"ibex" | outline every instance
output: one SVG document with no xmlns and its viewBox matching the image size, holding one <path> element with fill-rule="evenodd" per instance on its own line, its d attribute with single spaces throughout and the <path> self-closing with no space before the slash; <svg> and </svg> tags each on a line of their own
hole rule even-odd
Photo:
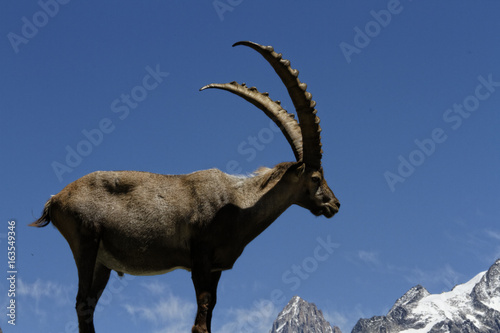
<svg viewBox="0 0 500 333">
<path fill-rule="evenodd" d="M 339 210 L 340 204 L 325 180 L 321 163 L 322 154 L 319 121 L 311 95 L 306 90 L 307 85 L 298 80 L 298 71 L 291 68 L 289 61 L 282 58 L 273 48 L 246 41 L 233 44 L 247 46 L 257 51 L 268 61 L 286 86 L 300 121 L 281 107 L 280 102 L 271 100 L 267 93 L 259 93 L 256 88 L 234 82 L 223 84 L 210 84 L 199 89 L 215 88 L 229 91 L 245 99 L 259 108 L 278 125 L 292 148 L 296 161 L 281 163 L 272 168 L 261 168 L 255 174 L 245 177 L 230 175 L 214 168 L 183 175 L 165 175 L 133 171 L 96 171 L 69 184 L 59 193 L 51 197 L 45 205 L 42 216 L 29 226 L 43 227 L 52 222 L 66 239 L 74 255 L 79 279 L 76 306 L 80 333 L 94 333 L 93 315 L 97 302 L 107 283 L 112 269 L 120 274 L 145 275 L 161 274 L 180 268 L 190 271 L 196 294 L 197 312 L 192 332 L 211 333 L 211 319 L 216 300 L 216 290 L 222 271 L 231 269 L 247 244 L 260 234 L 289 207 L 294 204 L 304 207 L 317 216 L 323 215 L 330 219 Z"/>
</svg>

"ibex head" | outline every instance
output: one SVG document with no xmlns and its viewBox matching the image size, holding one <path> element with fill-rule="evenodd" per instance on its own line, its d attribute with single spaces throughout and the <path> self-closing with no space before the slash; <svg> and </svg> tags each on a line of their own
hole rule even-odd
<svg viewBox="0 0 500 333">
<path fill-rule="evenodd" d="M 321 161 L 322 155 L 319 119 L 316 115 L 315 103 L 312 99 L 312 95 L 306 91 L 307 85 L 298 79 L 298 70 L 292 69 L 289 60 L 283 59 L 281 54 L 275 52 L 272 46 L 265 46 L 247 41 L 240 41 L 232 46 L 242 45 L 247 46 L 257 51 L 269 62 L 284 84 L 287 89 L 295 108 L 299 121 L 291 114 L 281 107 L 280 101 L 274 101 L 270 98 L 268 93 L 261 93 L 254 87 L 248 87 L 244 84 L 233 82 L 222 84 L 213 83 L 199 89 L 216 88 L 229 91 L 245 99 L 259 108 L 270 118 L 275 122 L 282 132 L 291 146 L 297 162 L 292 164 L 284 177 L 292 177 L 291 182 L 297 184 L 293 188 L 296 192 L 296 204 L 308 209 L 316 216 L 323 215 L 329 218 L 339 211 L 340 204 L 325 180 Z"/>
<path fill-rule="evenodd" d="M 309 210 L 316 216 L 324 215 L 325 217 L 330 218 L 339 211 L 340 204 L 333 192 L 329 187 L 324 177 L 323 170 L 322 168 L 318 169 L 310 168 L 306 165 L 303 171 L 297 170 L 299 172 L 297 180 L 300 184 L 298 188 L 303 189 L 298 193 L 297 204 Z M 302 167 L 299 165 L 298 170 Z"/>
</svg>

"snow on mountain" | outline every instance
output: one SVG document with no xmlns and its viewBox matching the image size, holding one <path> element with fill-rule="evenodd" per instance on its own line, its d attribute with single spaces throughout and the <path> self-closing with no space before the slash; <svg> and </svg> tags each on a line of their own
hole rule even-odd
<svg viewBox="0 0 500 333">
<path fill-rule="evenodd" d="M 413 308 L 411 313 L 407 318 L 409 319 L 414 318 L 426 323 L 425 327 L 417 330 L 413 329 L 398 331 L 408 333 L 427 332 L 433 327 L 443 321 L 451 320 L 457 322 L 462 322 L 465 320 L 471 320 L 475 326 L 482 327 L 481 323 L 473 314 L 473 310 L 471 293 L 474 287 L 481 279 L 486 272 L 482 272 L 466 283 L 454 287 L 451 291 L 438 294 L 429 294 L 422 298 Z"/>
<path fill-rule="evenodd" d="M 270 333 L 342 333 L 338 327 L 332 327 L 324 318 L 320 309 L 319 311 L 314 303 L 309 303 L 295 295 L 280 313 L 274 322 Z"/>
<path fill-rule="evenodd" d="M 412 288 L 396 302 L 386 316 L 376 316 L 369 319 L 360 319 L 351 333 L 373 333 L 377 332 L 394 333 L 453 333 L 457 332 L 482 333 L 489 333 L 500 332 L 500 259 L 486 271 L 478 274 L 466 283 L 455 286 L 451 291 L 438 294 L 431 294 L 423 287 L 419 285 Z"/>
<path fill-rule="evenodd" d="M 360 319 L 353 329 L 351 333 L 500 333 L 500 260 L 498 260 L 486 271 L 478 274 L 467 282 L 456 286 L 450 291 L 439 294 L 430 294 L 425 288 L 420 285 L 413 287 L 397 300 L 386 316 L 376 316 L 369 319 Z M 324 318 L 322 313 L 313 303 L 309 303 L 297 296 L 294 296 L 274 321 L 271 333 L 341 333 L 339 327 L 332 327 Z"/>
</svg>

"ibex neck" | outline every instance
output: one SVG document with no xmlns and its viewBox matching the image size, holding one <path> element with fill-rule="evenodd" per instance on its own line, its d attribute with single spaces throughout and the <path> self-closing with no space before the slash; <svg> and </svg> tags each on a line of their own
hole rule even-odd
<svg viewBox="0 0 500 333">
<path fill-rule="evenodd" d="M 261 233 L 271 224 L 288 208 L 294 203 L 294 197 L 296 192 L 292 188 L 293 186 L 282 177 L 285 173 L 287 169 L 286 164 L 281 164 L 269 170 L 250 178 L 243 180 L 239 192 L 241 201 L 240 204 L 241 211 L 240 222 L 244 230 L 243 237 L 245 242 L 249 242 Z"/>
</svg>

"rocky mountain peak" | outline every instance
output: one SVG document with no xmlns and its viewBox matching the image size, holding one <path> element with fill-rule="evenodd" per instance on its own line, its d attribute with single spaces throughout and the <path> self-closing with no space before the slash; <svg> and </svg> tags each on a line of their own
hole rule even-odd
<svg viewBox="0 0 500 333">
<path fill-rule="evenodd" d="M 410 304 L 414 304 L 430 294 L 425 288 L 420 285 L 419 285 L 412 287 L 410 290 L 397 300 L 390 312 L 399 307 L 407 307 L 412 305 Z"/>
<path fill-rule="evenodd" d="M 360 319 L 350 333 L 476 333 L 500 333 L 500 258 L 488 270 L 478 274 L 465 283 L 457 285 L 449 291 L 438 294 L 431 294 L 422 285 L 417 285 L 408 290 L 403 296 L 399 298 L 385 316 L 377 316 L 367 319 Z M 324 318 L 322 313 L 313 303 L 309 303 L 295 295 L 276 318 L 270 333 L 341 333 L 338 327 L 332 327 Z"/>
<path fill-rule="evenodd" d="M 472 291 L 471 295 L 477 307 L 481 307 L 492 308 L 500 312 L 500 298 L 499 300 L 500 292 L 500 260 L 497 260 L 494 265 L 491 266 L 481 279 L 474 287 Z"/>
<path fill-rule="evenodd" d="M 439 294 L 430 294 L 426 289 L 419 285 L 412 288 L 400 298 L 396 302 L 386 316 L 376 316 L 369 319 L 360 319 L 353 329 L 351 333 L 372 333 L 379 332 L 394 333 L 421 332 L 444 333 L 458 332 L 479 333 L 489 333 L 500 332 L 500 259 L 486 271 L 478 274 L 466 283 L 457 285 L 450 291 Z"/>
<path fill-rule="evenodd" d="M 324 318 L 322 311 L 317 309 L 316 305 L 314 303 L 310 303 L 295 295 L 280 313 L 274 322 L 270 333 L 342 333 L 338 327 L 332 327 Z"/>
</svg>

